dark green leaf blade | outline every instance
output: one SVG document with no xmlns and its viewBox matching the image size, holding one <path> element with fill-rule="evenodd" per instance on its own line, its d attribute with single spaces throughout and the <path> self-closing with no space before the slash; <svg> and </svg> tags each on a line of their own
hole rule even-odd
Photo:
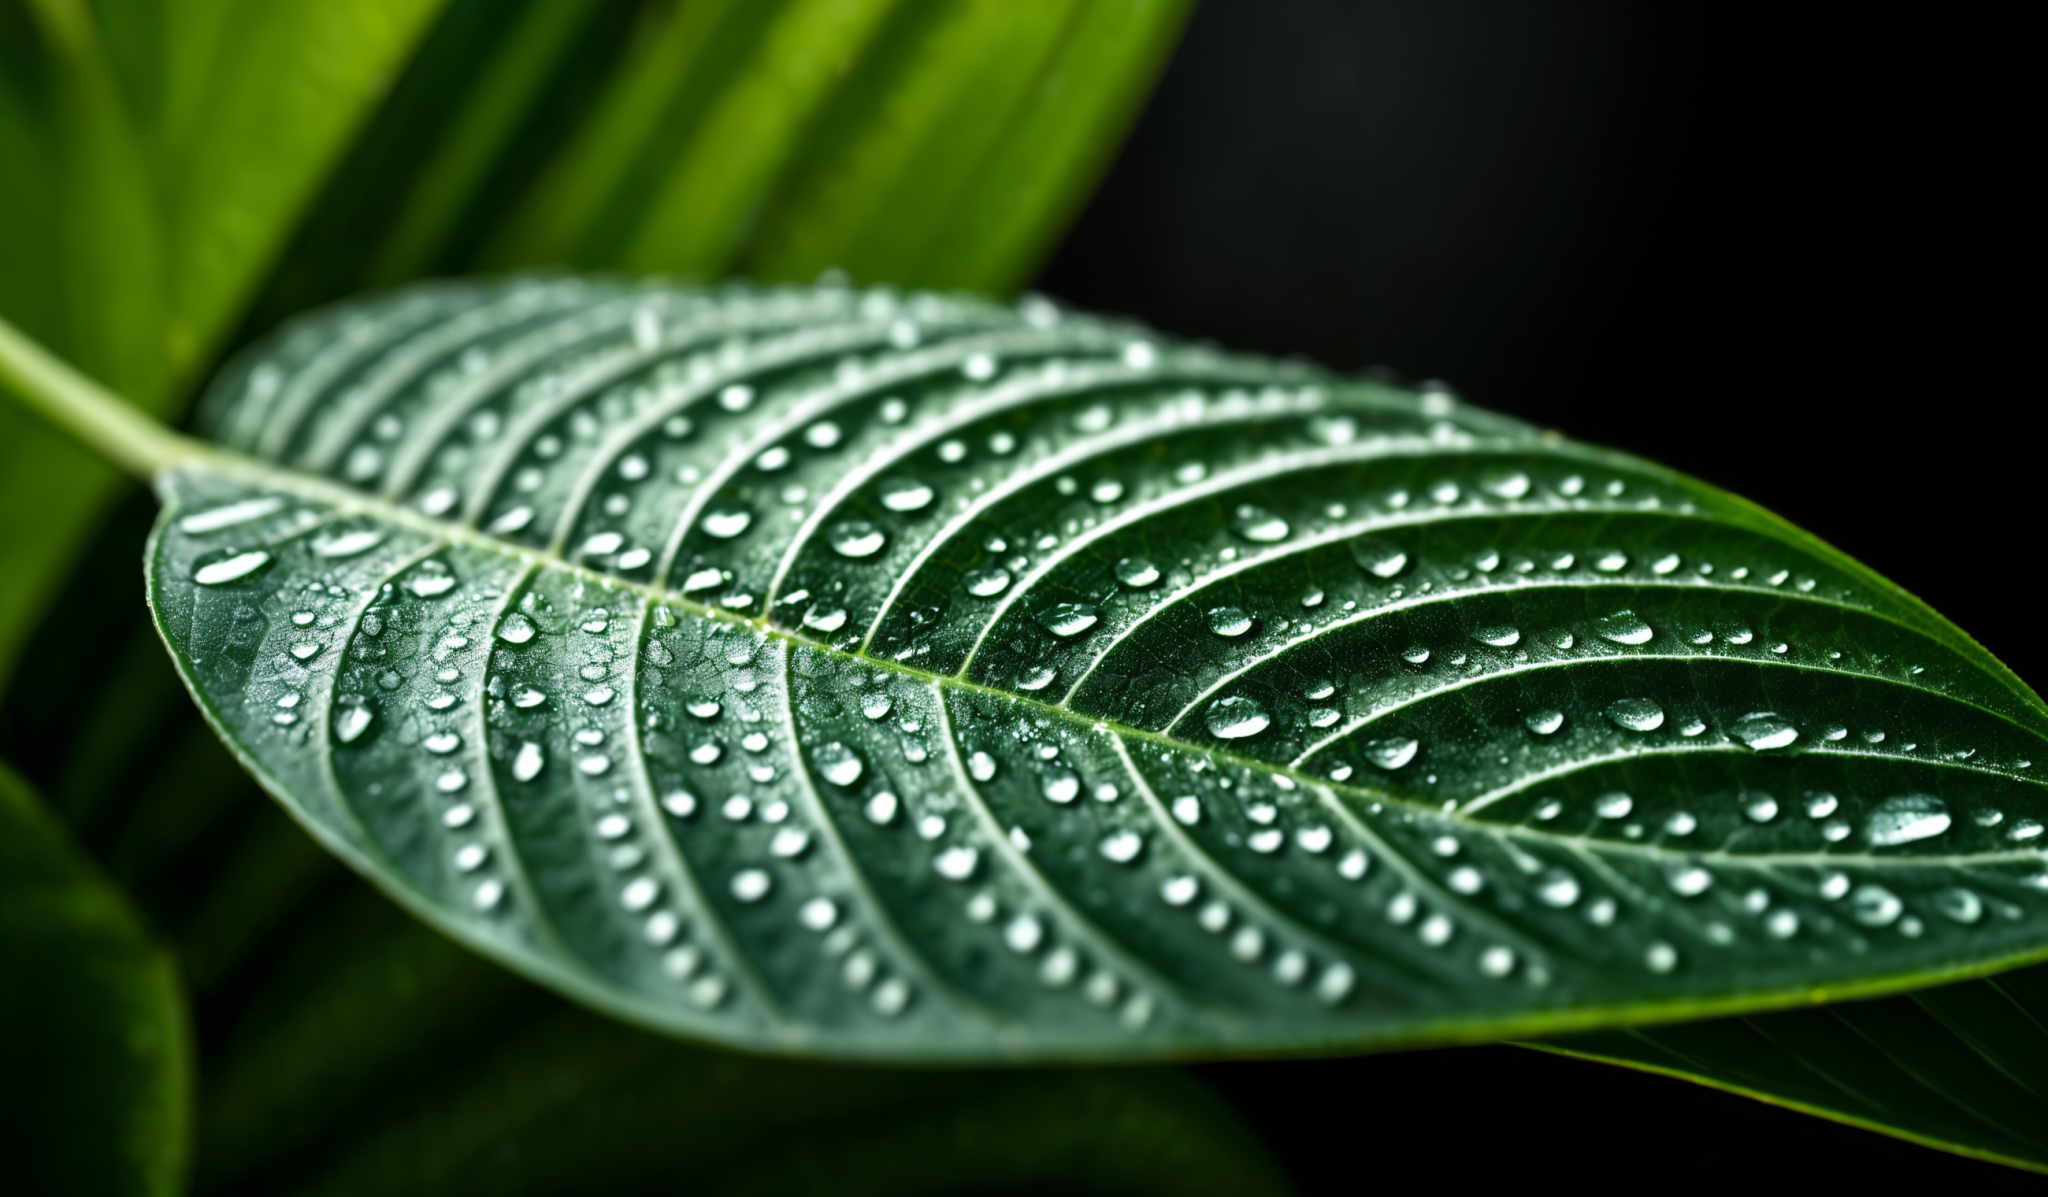
<svg viewBox="0 0 2048 1197">
<path fill-rule="evenodd" d="M 189 1148 L 190 1051 L 184 998 L 171 959 L 153 944 L 120 893 L 85 860 L 23 781 L 0 765 L 0 1074 L 7 1081 L 0 1102 L 0 1140 L 10 1176 L 37 1193 L 171 1194 L 180 1191 Z"/>
<path fill-rule="evenodd" d="M 1497 1037 L 1827 1000 L 1993 970 L 2044 953 L 2040 700 L 1963 634 L 1875 575 L 1753 506 L 1657 468 L 1424 394 L 1174 343 L 1054 308 L 839 290 L 707 292 L 554 280 L 439 285 L 309 318 L 221 381 L 220 435 L 239 455 L 171 472 L 148 573 L 158 622 L 198 699 L 250 767 L 329 846 L 447 931 L 587 1001 L 654 1025 L 780 1051 L 967 1058 L 1242 1053 Z"/>
<path fill-rule="evenodd" d="M 1798 1011 L 1597 1033 L 1533 1047 L 1670 1075 L 1949 1151 L 2048 1173 L 2048 1119 L 2042 1116 L 2048 1089 L 2048 969 L 2038 965 L 1987 978 L 1882 998 Z"/>
<path fill-rule="evenodd" d="M 1082 1194 L 1275 1193 L 1286 1191 L 1274 1163 L 1227 1107 L 1193 1077 L 1166 1070 L 1042 1070 L 997 1076 L 975 1071 L 857 1067 L 756 1058 L 665 1040 L 574 1008 L 469 954 L 352 884 L 326 900 L 296 908 L 291 931 L 278 937 L 216 1050 L 202 1113 L 201 1191 L 324 1193 L 463 1190 L 510 1194 L 671 1191 L 686 1176 L 691 1193 L 937 1193 L 1039 1191 Z"/>
</svg>

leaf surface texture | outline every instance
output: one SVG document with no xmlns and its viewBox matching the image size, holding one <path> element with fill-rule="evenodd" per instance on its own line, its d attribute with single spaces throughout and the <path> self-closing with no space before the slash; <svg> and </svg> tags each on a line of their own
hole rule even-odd
<svg viewBox="0 0 2048 1197">
<path fill-rule="evenodd" d="M 1422 393 L 1180 343 L 1057 308 L 841 289 L 701 290 L 561 279 L 435 284 L 306 318 L 222 378 L 210 410 L 229 455 L 172 471 L 148 569 L 158 622 L 201 704 L 249 765 L 327 844 L 449 932 L 583 999 L 645 1022 L 763 1048 L 903 1057 L 1166 1056 L 1468 1039 L 1785 1004 L 1984 971 L 2043 952 L 2039 700 L 1976 644 L 1909 596 L 1771 515 L 1671 472 Z"/>
</svg>

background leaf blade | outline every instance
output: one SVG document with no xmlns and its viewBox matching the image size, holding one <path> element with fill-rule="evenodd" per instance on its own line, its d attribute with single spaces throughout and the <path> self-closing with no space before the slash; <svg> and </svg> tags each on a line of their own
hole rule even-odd
<svg viewBox="0 0 2048 1197">
<path fill-rule="evenodd" d="M 1993 977 L 1886 998 L 1803 1011 L 1604 1033 L 1535 1047 L 1674 1076 L 1934 1147 L 2037 1171 L 2048 1171 L 2048 1137 L 2039 1114 L 2045 1085 L 2043 1045 L 2048 1041 L 2039 1013 L 2048 1003 L 2043 969 L 2036 965 Z"/>
<path fill-rule="evenodd" d="M 0 765 L 0 1009 L 0 1056 L 8 1081 L 0 1133 L 20 1178 L 44 1193 L 172 1194 L 181 1191 L 190 1148 L 191 1048 L 182 988 L 171 960 L 149 937 L 121 894 L 92 867 L 17 775 Z"/>
<path fill-rule="evenodd" d="M 331 6 L 268 6 L 237 21 L 226 4 L 7 6 L 13 62 L 0 91 L 0 164 L 34 186 L 11 186 L 0 200 L 0 224 L 23 233 L 7 239 L 0 277 L 0 313 L 152 414 L 169 416 L 238 313 L 296 217 L 436 6 L 419 0 L 352 0 Z M 0 411 L 5 467 L 0 473 L 0 518 L 13 528 L 0 578 L 0 676 L 7 672 L 16 651 L 118 484 L 111 469 L 9 405 Z"/>
</svg>

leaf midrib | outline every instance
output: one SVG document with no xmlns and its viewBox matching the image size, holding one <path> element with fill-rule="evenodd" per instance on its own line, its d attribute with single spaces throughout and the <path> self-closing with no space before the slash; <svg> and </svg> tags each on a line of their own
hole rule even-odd
<svg viewBox="0 0 2048 1197">
<path fill-rule="evenodd" d="M 334 505 L 337 516 L 367 515 L 453 545 L 469 547 L 585 578 L 608 590 L 629 592 L 703 619 L 753 631 L 771 639 L 914 680 L 928 686 L 978 694 L 1133 741 L 1200 756 L 1222 764 L 1286 779 L 1309 790 L 1394 806 L 1486 834 L 1675 861 L 1714 861 L 1759 868 L 1795 863 L 1829 866 L 1895 867 L 1985 864 L 2041 858 L 2039 848 L 1947 856 L 1883 856 L 1822 853 L 1731 854 L 1717 850 L 1675 851 L 1658 845 L 1544 831 L 1517 824 L 1475 820 L 1458 811 L 1379 788 L 1316 777 L 1285 765 L 1092 715 L 951 674 L 940 674 L 813 640 L 765 619 L 708 605 L 663 587 L 602 572 L 554 554 L 509 542 L 472 526 L 434 518 L 293 467 L 267 462 L 203 441 L 177 435 L 182 455 L 162 468 L 158 482 L 177 470 L 201 468 L 248 484 L 291 493 L 302 499 Z"/>
</svg>

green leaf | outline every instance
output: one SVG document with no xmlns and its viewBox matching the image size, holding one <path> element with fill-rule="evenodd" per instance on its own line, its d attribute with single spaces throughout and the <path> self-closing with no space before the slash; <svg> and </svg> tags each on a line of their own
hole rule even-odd
<svg viewBox="0 0 2048 1197">
<path fill-rule="evenodd" d="M 1800 1011 L 1590 1034 L 1536 1047 L 1666 1074 L 1961 1154 L 2048 1173 L 2048 1124 L 2042 1117 L 2043 1096 L 2048 1093 L 2048 968 L 2037 965 L 1992 977 L 1890 997 Z"/>
<path fill-rule="evenodd" d="M 1981 647 L 1892 585 L 1774 517 L 1697 482 L 1423 393 L 1190 346 L 1053 308 L 837 289 L 705 292 L 566 280 L 439 284 L 306 319 L 224 376 L 213 411 L 228 447 L 169 471 L 147 575 L 157 621 L 199 703 L 252 770 L 329 847 L 443 930 L 578 998 L 647 1024 L 764 1049 L 882 1057 L 1128 1057 L 1346 1048 L 1519 1035 L 1809 1003 L 1984 973 L 2048 953 L 2039 753 L 2048 711 Z"/>
<path fill-rule="evenodd" d="M 0 1142 L 10 1175 L 36 1193 L 170 1194 L 179 1191 L 188 1152 L 189 1048 L 184 1000 L 172 962 L 152 942 L 120 893 L 96 872 L 15 773 L 0 765 L 0 1077 Z"/>
</svg>

